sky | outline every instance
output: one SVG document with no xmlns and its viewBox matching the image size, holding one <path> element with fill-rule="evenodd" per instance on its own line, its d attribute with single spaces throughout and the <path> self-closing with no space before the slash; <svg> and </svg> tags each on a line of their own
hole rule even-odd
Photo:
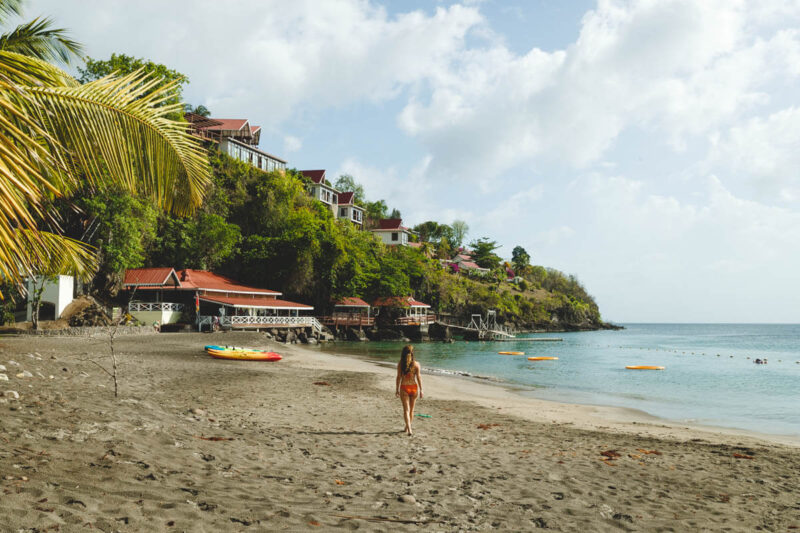
<svg viewBox="0 0 800 533">
<path fill-rule="evenodd" d="M 504 258 L 519 244 L 540 264 L 576 275 L 598 302 L 604 319 L 619 322 L 798 322 L 800 298 L 800 4 L 794 0 L 568 0 L 410 0 L 406 1 L 346 0 L 170 0 L 30 0 L 24 18 L 47 14 L 85 45 L 88 56 L 104 60 L 116 52 L 154 60 L 189 76 L 184 96 L 189 103 L 206 105 L 217 118 L 246 118 L 263 127 L 261 147 L 300 169 L 326 169 L 329 180 L 347 172 L 364 185 L 368 199 L 383 199 L 401 212 L 406 223 L 467 221 L 470 239 L 485 237 L 498 242 Z"/>
</svg>

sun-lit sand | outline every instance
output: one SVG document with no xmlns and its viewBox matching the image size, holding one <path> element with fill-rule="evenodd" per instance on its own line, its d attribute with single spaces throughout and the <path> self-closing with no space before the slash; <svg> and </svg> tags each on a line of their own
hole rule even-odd
<svg viewBox="0 0 800 533">
<path fill-rule="evenodd" d="M 113 382 L 92 360 L 109 366 L 107 339 L 10 337 L 0 338 L 0 360 L 10 381 L 0 381 L 0 487 L 0 531 L 78 531 L 242 531 L 354 529 L 451 531 L 496 529 L 522 531 L 539 528 L 568 531 L 685 531 L 690 530 L 783 531 L 800 526 L 800 449 L 796 440 L 671 425 L 637 412 L 528 400 L 500 387 L 458 378 L 424 375 L 425 394 L 416 411 L 431 418 L 416 418 L 413 438 L 404 435 L 400 403 L 394 396 L 393 370 L 369 362 L 271 343 L 254 334 L 171 334 L 119 337 L 114 341 L 122 362 L 119 399 L 113 397 Z M 203 344 L 231 344 L 268 347 L 286 357 L 276 364 L 213 360 L 202 352 Z M 26 370 L 32 377 L 16 377 Z"/>
</svg>

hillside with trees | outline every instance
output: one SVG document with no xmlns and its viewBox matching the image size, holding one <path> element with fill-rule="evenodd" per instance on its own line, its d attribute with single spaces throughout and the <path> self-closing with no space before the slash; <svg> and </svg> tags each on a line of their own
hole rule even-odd
<svg viewBox="0 0 800 533">
<path fill-rule="evenodd" d="M 486 237 L 466 241 L 471 229 L 462 221 L 426 221 L 413 227 L 415 247 L 385 246 L 371 233 L 334 217 L 330 209 L 308 196 L 306 179 L 296 170 L 265 172 L 221 153 L 210 143 L 207 154 L 211 175 L 201 207 L 187 216 L 161 208 L 151 197 L 122 186 L 97 187 L 92 179 L 79 179 L 71 196 L 51 199 L 47 208 L 65 236 L 94 247 L 98 265 L 86 290 L 107 303 L 115 300 L 125 269 L 147 266 L 165 266 L 211 270 L 253 286 L 280 290 L 290 299 L 311 304 L 323 314 L 335 299 L 353 295 L 369 301 L 385 296 L 410 296 L 430 304 L 435 312 L 460 320 L 496 308 L 499 321 L 519 329 L 593 329 L 604 327 L 597 304 L 575 277 L 531 263 L 531 256 L 522 248 L 516 246 L 508 263 L 497 254 L 498 244 Z M 90 84 L 109 74 L 145 73 L 159 80 L 140 96 L 148 99 L 151 91 L 171 91 L 169 97 L 162 96 L 165 113 L 175 119 L 186 77 L 160 64 L 115 54 L 107 61 L 88 59 L 79 81 Z M 353 191 L 355 203 L 365 209 L 365 228 L 373 227 L 382 219 L 402 216 L 383 199 L 368 199 L 366 192 L 353 176 L 342 175 L 332 185 L 341 191 Z M 449 261 L 460 254 L 484 269 L 480 275 L 462 269 Z M 184 106 L 184 110 L 207 116 L 211 114 L 204 106 Z"/>
</svg>

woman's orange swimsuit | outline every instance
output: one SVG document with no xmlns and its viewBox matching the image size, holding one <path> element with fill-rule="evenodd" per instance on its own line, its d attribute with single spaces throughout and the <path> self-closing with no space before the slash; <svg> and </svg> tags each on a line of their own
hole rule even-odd
<svg viewBox="0 0 800 533">
<path fill-rule="evenodd" d="M 401 385 L 401 388 L 407 395 L 412 396 L 416 396 L 418 388 L 416 384 L 413 384 L 409 385 Z"/>
<path fill-rule="evenodd" d="M 401 384 L 401 388 L 407 395 L 412 396 L 416 396 L 418 389 L 417 384 L 413 383 L 411 384 Z M 412 372 L 405 373 L 404 378 L 409 378 L 413 380 L 414 376 L 413 370 Z"/>
</svg>

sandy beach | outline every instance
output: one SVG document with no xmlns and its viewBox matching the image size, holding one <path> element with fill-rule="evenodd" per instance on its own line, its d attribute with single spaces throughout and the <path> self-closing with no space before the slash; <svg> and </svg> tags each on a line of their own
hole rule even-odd
<svg viewBox="0 0 800 533">
<path fill-rule="evenodd" d="M 413 437 L 405 436 L 391 368 L 304 347 L 274 344 L 257 333 L 215 334 L 171 334 L 117 337 L 114 344 L 121 362 L 119 398 L 114 398 L 112 381 L 94 362 L 110 367 L 107 338 L 17 337 L 0 338 L 0 362 L 9 381 L 0 381 L 0 487 L 0 531 L 307 531 L 343 528 L 373 531 L 529 530 L 543 527 L 557 531 L 789 531 L 800 528 L 800 444 L 797 440 L 709 428 L 677 426 L 628 410 L 570 405 L 527 399 L 503 388 L 454 377 L 423 375 L 425 394 L 416 411 L 431 418 L 416 418 Z M 253 363 L 213 360 L 202 352 L 203 345 L 216 343 L 267 347 L 285 356 L 279 363 Z"/>
</svg>

